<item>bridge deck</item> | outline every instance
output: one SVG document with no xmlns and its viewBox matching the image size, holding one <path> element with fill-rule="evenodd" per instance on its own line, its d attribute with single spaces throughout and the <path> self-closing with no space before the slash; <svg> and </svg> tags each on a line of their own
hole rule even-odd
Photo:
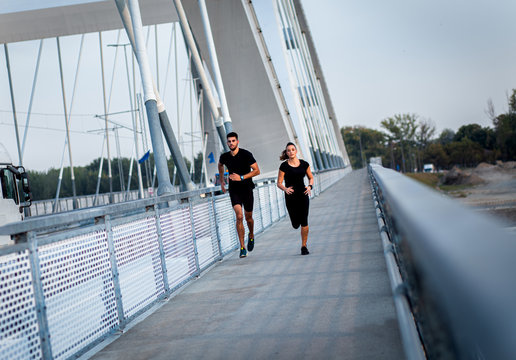
<svg viewBox="0 0 516 360">
<path fill-rule="evenodd" d="M 351 173 L 311 202 L 310 217 L 309 256 L 300 256 L 299 230 L 293 230 L 287 217 L 257 237 L 255 250 L 245 259 L 239 259 L 236 253 L 193 282 L 164 305 L 92 357 L 96 359 L 164 359 L 179 358 L 230 359 L 308 358 L 381 359 L 400 359 L 404 357 L 386 268 L 368 181 L 364 169 Z"/>
</svg>

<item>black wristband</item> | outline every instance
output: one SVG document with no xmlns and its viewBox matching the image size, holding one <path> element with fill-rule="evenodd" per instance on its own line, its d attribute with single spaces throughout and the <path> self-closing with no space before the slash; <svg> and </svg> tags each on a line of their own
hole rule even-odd
<svg viewBox="0 0 516 360">
<path fill-rule="evenodd" d="M 307 185 L 311 188 L 309 189 L 313 189 L 313 186 L 311 184 Z"/>
</svg>

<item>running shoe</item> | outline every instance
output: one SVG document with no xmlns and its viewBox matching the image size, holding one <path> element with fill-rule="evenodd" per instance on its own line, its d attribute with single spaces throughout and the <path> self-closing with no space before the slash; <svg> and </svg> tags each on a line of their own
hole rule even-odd
<svg viewBox="0 0 516 360">
<path fill-rule="evenodd" d="M 309 253 L 308 249 L 306 249 L 308 248 L 304 246 L 302 247 L 301 248 L 301 255 L 308 255 Z"/>
<path fill-rule="evenodd" d="M 247 248 L 249 252 L 253 251 L 254 247 L 254 238 L 251 238 L 249 234 L 248 239 Z"/>
<path fill-rule="evenodd" d="M 241 248 L 240 251 L 240 258 L 243 258 L 247 256 L 247 252 L 245 248 Z"/>
</svg>

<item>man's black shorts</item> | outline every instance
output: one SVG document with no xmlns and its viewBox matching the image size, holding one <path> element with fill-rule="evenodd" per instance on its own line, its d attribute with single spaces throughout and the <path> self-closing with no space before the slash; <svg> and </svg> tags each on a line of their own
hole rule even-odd
<svg viewBox="0 0 516 360">
<path fill-rule="evenodd" d="M 253 193 L 253 189 L 249 187 L 232 189 L 229 190 L 232 206 L 239 205 L 243 206 L 245 211 L 249 212 L 253 211 L 254 199 Z"/>
</svg>

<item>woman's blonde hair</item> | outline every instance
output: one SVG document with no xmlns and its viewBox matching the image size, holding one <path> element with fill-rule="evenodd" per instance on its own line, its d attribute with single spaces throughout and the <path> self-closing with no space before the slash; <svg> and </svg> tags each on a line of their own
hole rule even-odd
<svg viewBox="0 0 516 360">
<path fill-rule="evenodd" d="M 282 152 L 280 156 L 280 160 L 287 160 L 288 158 L 287 151 L 285 150 L 289 147 L 288 146 L 292 145 L 293 146 L 297 149 L 297 148 L 294 143 L 290 142 L 288 142 L 285 148 Z"/>
</svg>

